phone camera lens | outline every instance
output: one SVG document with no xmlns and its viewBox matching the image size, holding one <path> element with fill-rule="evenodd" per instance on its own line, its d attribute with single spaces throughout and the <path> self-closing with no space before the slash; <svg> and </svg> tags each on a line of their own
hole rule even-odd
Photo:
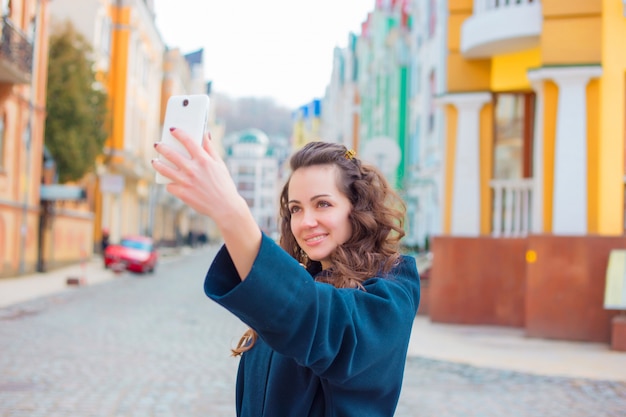
<svg viewBox="0 0 626 417">
<path fill-rule="evenodd" d="M 183 106 L 185 107 L 189 104 L 189 100 L 188 99 L 184 99 L 183 102 Z"/>
</svg>

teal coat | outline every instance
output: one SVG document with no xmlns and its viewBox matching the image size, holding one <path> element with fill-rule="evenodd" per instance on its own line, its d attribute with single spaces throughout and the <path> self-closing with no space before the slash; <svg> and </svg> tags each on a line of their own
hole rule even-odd
<svg viewBox="0 0 626 417">
<path fill-rule="evenodd" d="M 225 247 L 221 248 L 207 274 L 204 285 L 204 293 L 234 314 L 258 333 L 259 338 L 253 348 L 242 355 L 237 378 L 236 412 L 238 417 L 377 416 L 393 417 L 400 393 L 412 324 L 419 304 L 420 292 L 419 278 L 414 258 L 403 256 L 399 265 L 384 277 L 374 277 L 364 282 L 364 289 L 338 289 L 328 284 L 316 282 L 309 272 L 264 234 L 258 255 L 247 278 L 242 283 Z"/>
</svg>

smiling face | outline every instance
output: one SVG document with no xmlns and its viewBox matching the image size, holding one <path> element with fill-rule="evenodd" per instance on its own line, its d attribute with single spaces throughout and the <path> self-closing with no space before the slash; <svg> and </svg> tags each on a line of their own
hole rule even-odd
<svg viewBox="0 0 626 417">
<path fill-rule="evenodd" d="M 288 206 L 291 217 L 290 223 L 292 232 L 298 244 L 311 260 L 320 261 L 324 270 L 330 266 L 329 258 L 336 248 L 348 240 L 352 231 L 349 215 L 352 209 L 351 201 L 337 188 L 337 168 L 333 165 L 316 165 L 297 169 L 292 175 L 288 187 Z"/>
</svg>

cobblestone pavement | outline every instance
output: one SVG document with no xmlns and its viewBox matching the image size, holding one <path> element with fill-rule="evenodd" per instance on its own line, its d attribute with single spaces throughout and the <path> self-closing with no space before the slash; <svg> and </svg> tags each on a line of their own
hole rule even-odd
<svg viewBox="0 0 626 417">
<path fill-rule="evenodd" d="M 533 375 L 518 372 L 489 369 L 410 356 L 407 361 L 403 391 L 396 416 L 409 417 L 567 417 L 626 417 L 626 382 L 606 381 Z"/>
<path fill-rule="evenodd" d="M 0 309 L 0 417 L 197 417 L 234 417 L 234 389 L 237 360 L 229 356 L 229 349 L 245 329 L 244 325 L 220 307 L 206 298 L 202 291 L 203 274 L 213 254 L 199 251 L 183 259 L 161 265 L 155 274 L 143 276 L 127 274 L 103 284 L 86 287 Z M 626 383 L 569 378 L 548 377 L 476 367 L 410 356 L 407 361 L 403 391 L 396 417 L 497 416 L 626 417 Z"/>
</svg>

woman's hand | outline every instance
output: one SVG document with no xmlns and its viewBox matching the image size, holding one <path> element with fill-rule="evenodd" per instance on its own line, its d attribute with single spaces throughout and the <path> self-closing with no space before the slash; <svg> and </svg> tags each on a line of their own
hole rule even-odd
<svg viewBox="0 0 626 417">
<path fill-rule="evenodd" d="M 227 248 L 241 279 L 245 279 L 251 268 L 261 243 L 261 232 L 244 199 L 240 196 L 224 162 L 213 145 L 209 135 L 205 135 L 201 146 L 197 144 L 182 130 L 171 128 L 172 135 L 185 147 L 191 157 L 183 155 L 166 144 L 155 143 L 155 150 L 173 164 L 175 169 L 155 159 L 151 161 L 155 170 L 172 181 L 166 185 L 166 190 L 181 200 L 197 212 L 211 217 L 219 228 Z"/>
<path fill-rule="evenodd" d="M 213 145 L 208 134 L 204 136 L 201 147 L 189 137 L 187 133 L 179 129 L 172 128 L 171 133 L 186 149 L 191 157 L 182 154 L 166 144 L 159 142 L 155 143 L 155 150 L 173 164 L 176 168 L 172 168 L 157 159 L 152 160 L 153 169 L 173 181 L 166 186 L 167 191 L 178 198 L 199 213 L 209 216 L 219 223 L 223 217 L 228 217 L 232 209 L 231 205 L 240 206 L 242 199 L 237 192 L 236 187 L 224 162 Z"/>
</svg>

